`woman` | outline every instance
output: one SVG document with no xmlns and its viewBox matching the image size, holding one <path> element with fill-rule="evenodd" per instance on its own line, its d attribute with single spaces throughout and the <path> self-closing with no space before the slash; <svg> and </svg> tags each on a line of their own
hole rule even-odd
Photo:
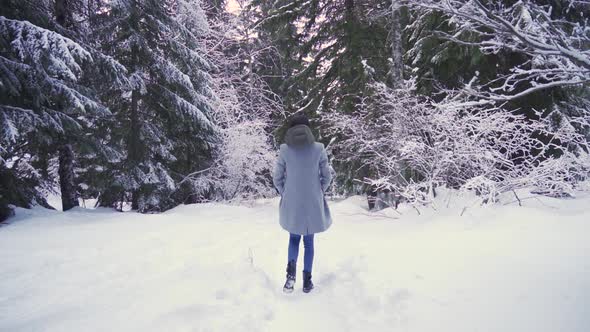
<svg viewBox="0 0 590 332">
<path fill-rule="evenodd" d="M 273 182 L 281 196 L 279 211 L 281 226 L 290 233 L 288 251 L 287 277 L 283 290 L 288 293 L 293 291 L 296 278 L 296 266 L 301 236 L 303 236 L 304 248 L 303 290 L 306 294 L 314 288 L 311 278 L 314 250 L 314 234 L 327 230 L 332 223 L 329 209 L 324 194 L 332 179 L 329 168 L 326 152 L 322 143 L 317 143 L 309 127 L 309 121 L 305 115 L 297 115 L 291 119 L 285 137 L 286 144 L 281 144 L 279 156 L 273 174 Z"/>
</svg>

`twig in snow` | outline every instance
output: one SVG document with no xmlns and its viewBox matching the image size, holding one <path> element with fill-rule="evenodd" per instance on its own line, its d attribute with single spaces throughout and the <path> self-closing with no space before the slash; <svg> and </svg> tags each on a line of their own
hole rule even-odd
<svg viewBox="0 0 590 332">
<path fill-rule="evenodd" d="M 517 194 L 516 194 L 515 190 L 512 190 L 512 191 L 518 202 L 519 206 L 522 206 L 521 201 Z"/>
</svg>

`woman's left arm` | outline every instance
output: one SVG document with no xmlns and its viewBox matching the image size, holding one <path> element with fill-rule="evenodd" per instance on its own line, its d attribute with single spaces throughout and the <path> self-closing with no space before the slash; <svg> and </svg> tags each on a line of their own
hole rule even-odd
<svg viewBox="0 0 590 332">
<path fill-rule="evenodd" d="M 332 176 L 330 170 L 327 154 L 323 144 L 322 145 L 322 149 L 319 163 L 320 179 L 322 190 L 325 193 L 329 186 L 332 180 Z"/>
</svg>

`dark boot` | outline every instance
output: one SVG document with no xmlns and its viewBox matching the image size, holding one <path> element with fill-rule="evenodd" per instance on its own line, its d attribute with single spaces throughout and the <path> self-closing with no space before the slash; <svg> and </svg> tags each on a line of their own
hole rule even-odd
<svg viewBox="0 0 590 332">
<path fill-rule="evenodd" d="M 288 262 L 288 263 L 286 271 L 287 272 L 285 285 L 284 286 L 283 290 L 285 293 L 289 293 L 293 292 L 296 279 L 296 262 L 292 260 Z"/>
<path fill-rule="evenodd" d="M 310 272 L 304 271 L 303 272 L 303 292 L 308 293 L 309 293 L 314 287 L 312 280 L 311 281 L 312 276 Z"/>
</svg>

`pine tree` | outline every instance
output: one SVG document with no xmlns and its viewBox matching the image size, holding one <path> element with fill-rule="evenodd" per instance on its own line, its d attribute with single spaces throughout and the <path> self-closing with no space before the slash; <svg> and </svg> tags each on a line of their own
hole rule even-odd
<svg viewBox="0 0 590 332">
<path fill-rule="evenodd" d="M 386 19 L 372 19 L 370 13 L 384 10 L 388 4 L 374 1 L 364 1 L 344 0 L 342 1 L 323 1 L 311 2 L 305 13 L 304 27 L 301 33 L 303 42 L 299 57 L 303 60 L 310 59 L 304 69 L 290 80 L 304 80 L 309 82 L 305 97 L 297 104 L 303 111 L 308 110 L 312 113 L 337 111 L 350 113 L 364 97 L 370 93 L 367 88 L 371 80 L 383 81 L 386 77 L 388 69 L 387 59 L 392 55 L 387 43 L 387 34 Z"/>
<path fill-rule="evenodd" d="M 303 15 L 300 3 L 286 0 L 280 0 L 272 2 L 260 0 L 255 0 L 246 5 L 240 15 L 241 19 L 248 27 L 256 32 L 258 63 L 254 68 L 255 72 L 267 82 L 271 90 L 280 97 L 289 114 L 295 111 L 295 104 L 305 96 L 306 87 L 304 81 L 291 80 L 295 74 L 304 69 L 304 63 L 300 56 L 301 39 L 302 35 L 298 31 L 296 25 L 298 19 Z M 278 118 L 274 120 L 280 121 L 284 118 Z"/>
<path fill-rule="evenodd" d="M 107 103 L 114 110 L 116 122 L 110 133 L 109 144 L 125 149 L 125 156 L 121 161 L 113 163 L 112 181 L 101 195 L 100 204 L 108 206 L 116 206 L 123 201 L 132 201 L 132 208 L 144 212 L 164 210 L 177 204 L 173 195 L 177 189 L 177 180 L 190 172 L 206 167 L 215 143 L 215 126 L 210 120 L 212 92 L 209 85 L 211 65 L 203 56 L 201 41 L 208 29 L 207 20 L 197 1 L 126 0 L 105 4 L 96 20 L 97 24 L 94 34 L 104 52 L 121 62 L 129 70 L 132 87 L 130 92 L 110 95 Z"/>
</svg>

